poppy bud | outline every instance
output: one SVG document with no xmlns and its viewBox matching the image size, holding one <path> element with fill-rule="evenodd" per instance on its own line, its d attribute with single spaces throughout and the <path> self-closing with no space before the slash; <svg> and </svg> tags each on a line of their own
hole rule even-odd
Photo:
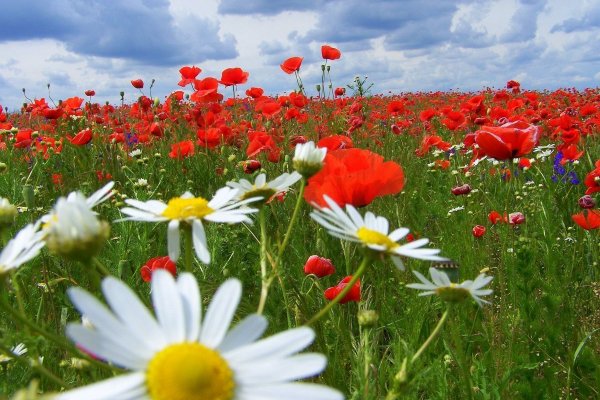
<svg viewBox="0 0 600 400">
<path fill-rule="evenodd" d="M 346 287 L 348 282 L 352 279 L 352 276 L 346 276 L 337 286 L 326 289 L 324 293 L 325 297 L 329 300 L 333 300 Z M 360 280 L 358 280 L 339 303 L 342 304 L 352 301 L 356 302 L 360 301 L 361 295 Z"/>
<path fill-rule="evenodd" d="M 583 195 L 578 201 L 579 206 L 584 209 L 591 209 L 595 207 L 596 206 L 596 202 L 592 196 L 588 195 Z"/>
<path fill-rule="evenodd" d="M 484 226 L 480 225 L 477 225 L 473 227 L 472 232 L 473 236 L 477 238 L 479 238 L 483 236 L 486 232 L 486 228 Z"/>
<path fill-rule="evenodd" d="M 140 269 L 140 273 L 142 278 L 145 282 L 150 282 L 153 272 L 159 269 L 164 269 L 171 273 L 171 275 L 175 276 L 177 272 L 176 265 L 168 256 L 161 256 L 152 258 L 145 263 Z"/>
<path fill-rule="evenodd" d="M 304 266 L 304 273 L 308 275 L 311 274 L 321 278 L 335 273 L 335 268 L 330 260 L 316 255 L 313 255 L 309 257 Z"/>
<path fill-rule="evenodd" d="M 137 89 L 142 89 L 144 87 L 144 83 L 142 79 L 136 79 L 131 81 L 132 86 Z"/>
<path fill-rule="evenodd" d="M 83 93 L 85 93 L 85 95 L 91 97 L 95 95 L 95 91 L 93 90 L 87 90 Z"/>
<path fill-rule="evenodd" d="M 460 195 L 464 195 L 470 193 L 472 189 L 471 189 L 470 185 L 466 184 L 460 186 L 458 186 L 451 189 L 452 194 L 456 196 Z"/>
</svg>

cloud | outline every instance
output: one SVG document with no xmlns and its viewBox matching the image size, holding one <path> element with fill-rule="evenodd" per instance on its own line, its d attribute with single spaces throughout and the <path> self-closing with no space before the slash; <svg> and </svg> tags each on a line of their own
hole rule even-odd
<svg viewBox="0 0 600 400">
<path fill-rule="evenodd" d="M 304 11 L 317 9 L 326 1 L 312 0 L 287 0 L 283 1 L 261 0 L 243 1 L 235 0 L 222 0 L 219 5 L 218 10 L 219 14 L 242 15 L 254 14 L 267 15 L 275 15 L 287 11 Z"/>
<path fill-rule="evenodd" d="M 600 4 L 594 3 L 589 10 L 583 10 L 583 16 L 576 18 L 571 18 L 554 25 L 551 30 L 552 33 L 561 32 L 567 33 L 588 31 L 600 28 Z"/>
<path fill-rule="evenodd" d="M 125 2 L 110 2 L 99 0 L 57 0 L 51 4 L 44 0 L 33 0 L 25 2 L 10 2 L 4 6 L 0 17 L 0 41 L 8 41 L 49 38 L 63 42 L 69 51 L 87 56 L 124 59 L 151 65 L 173 66 L 202 61 L 235 58 L 237 54 L 235 38 L 229 35 L 219 36 L 219 22 L 205 18 L 198 17 L 191 14 L 176 21 L 169 12 L 169 2 L 165 0 L 129 0 Z"/>
</svg>

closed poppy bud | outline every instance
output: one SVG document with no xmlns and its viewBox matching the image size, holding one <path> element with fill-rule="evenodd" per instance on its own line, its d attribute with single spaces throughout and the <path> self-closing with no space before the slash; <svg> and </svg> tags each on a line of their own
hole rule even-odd
<svg viewBox="0 0 600 400">
<path fill-rule="evenodd" d="M 391 127 L 392 133 L 396 135 L 400 135 L 402 132 L 402 128 L 395 124 L 394 123 Z"/>
<path fill-rule="evenodd" d="M 470 193 L 472 189 L 471 189 L 470 185 L 466 184 L 460 186 L 458 186 L 451 189 L 452 194 L 456 196 L 460 195 L 464 195 Z"/>
<path fill-rule="evenodd" d="M 242 163 L 244 172 L 247 174 L 250 174 L 261 168 L 261 164 L 260 161 L 256 160 L 247 160 Z"/>
<path fill-rule="evenodd" d="M 171 275 L 175 276 L 177 271 L 176 268 L 176 264 L 167 256 L 161 256 L 152 258 L 145 263 L 140 269 L 140 273 L 142 278 L 145 282 L 150 282 L 153 272 L 159 269 L 164 269 L 171 273 Z"/>
<path fill-rule="evenodd" d="M 326 289 L 324 293 L 325 297 L 329 300 L 333 300 L 338 294 L 342 292 L 352 278 L 352 276 L 346 276 L 337 286 Z M 339 303 L 342 304 L 352 301 L 357 302 L 361 300 L 361 295 L 360 280 L 358 280 Z"/>
<path fill-rule="evenodd" d="M 484 226 L 480 225 L 477 225 L 473 227 L 472 232 L 473 236 L 477 238 L 478 238 L 482 237 L 485 233 L 486 232 L 486 228 Z"/>
<path fill-rule="evenodd" d="M 308 275 L 311 274 L 321 278 L 335 273 L 335 268 L 330 260 L 316 255 L 313 255 L 309 257 L 304 266 L 304 273 Z"/>
<path fill-rule="evenodd" d="M 132 80 L 131 83 L 134 88 L 141 89 L 144 87 L 144 83 L 142 79 L 135 79 L 137 80 Z"/>
<path fill-rule="evenodd" d="M 509 223 L 513 225 L 518 225 L 523 223 L 524 221 L 525 223 L 525 216 L 520 212 L 514 212 L 509 214 L 508 219 Z"/>
<path fill-rule="evenodd" d="M 95 91 L 93 90 L 87 90 L 83 93 L 85 93 L 85 95 L 91 97 L 95 95 Z"/>
<path fill-rule="evenodd" d="M 596 202 L 592 196 L 588 195 L 583 195 L 578 201 L 579 206 L 584 209 L 591 209 L 595 207 L 596 206 Z"/>
</svg>

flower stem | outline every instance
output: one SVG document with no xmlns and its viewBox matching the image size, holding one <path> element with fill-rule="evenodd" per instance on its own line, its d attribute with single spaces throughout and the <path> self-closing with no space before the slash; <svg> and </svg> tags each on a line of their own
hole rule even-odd
<svg viewBox="0 0 600 400">
<path fill-rule="evenodd" d="M 28 357 L 20 355 L 14 353 L 8 348 L 0 344 L 0 351 L 15 360 L 27 367 L 31 367 L 47 378 L 63 388 L 68 389 L 71 387 L 60 378 L 54 374 L 40 363 L 33 360 L 30 361 Z"/>
<path fill-rule="evenodd" d="M 291 232 L 296 221 L 298 216 L 300 207 L 302 203 L 303 195 L 305 187 L 305 179 L 301 179 L 300 187 L 294 210 L 284 237 L 284 240 L 279 248 L 277 260 L 277 265 L 279 265 L 284 252 L 288 244 L 291 237 Z"/>
<path fill-rule="evenodd" d="M 262 207 L 259 212 L 259 221 L 261 234 L 260 245 L 260 261 L 261 283 L 261 291 L 257 314 L 262 315 L 265 306 L 268 293 L 271 282 L 271 280 L 267 279 L 267 235 L 266 228 L 265 207 Z"/>
<path fill-rule="evenodd" d="M 443 314 L 436 326 L 424 343 L 421 346 L 418 350 L 413 356 L 411 360 L 411 364 L 415 362 L 422 354 L 431 343 L 438 335 L 441 329 L 448 317 L 450 308 L 448 308 Z"/>
<path fill-rule="evenodd" d="M 360 265 L 357 270 L 354 274 L 351 279 L 346 285 L 342 291 L 331 301 L 309 320 L 305 325 L 311 325 L 320 319 L 329 312 L 330 309 L 342 300 L 360 278 L 366 269 L 367 265 L 370 260 L 369 256 L 365 255 Z"/>
<path fill-rule="evenodd" d="M 93 259 L 93 263 L 98 271 L 102 276 L 103 277 L 111 276 L 112 275 L 110 271 L 108 269 L 98 258 L 94 257 Z"/>
</svg>

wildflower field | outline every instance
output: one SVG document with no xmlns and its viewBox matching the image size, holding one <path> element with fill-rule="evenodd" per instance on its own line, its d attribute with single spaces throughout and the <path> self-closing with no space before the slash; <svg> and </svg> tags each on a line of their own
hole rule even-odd
<svg viewBox="0 0 600 400">
<path fill-rule="evenodd" d="M 167 98 L 152 98 L 152 84 L 136 78 L 126 90 L 139 96 L 134 103 L 101 104 L 92 89 L 64 100 L 28 99 L 18 113 L 0 108 L 0 398 L 203 400 L 316 399 L 592 399 L 600 397 L 600 208 L 600 89 L 531 91 L 512 80 L 498 90 L 373 94 L 367 77 L 334 86 L 338 49 L 323 45 L 322 82 L 315 88 L 304 87 L 301 77 L 302 57 L 292 57 L 273 70 L 290 75 L 290 94 L 268 96 L 243 68 L 224 69 L 221 77 L 203 77 L 200 68 L 187 65 Z"/>
</svg>

